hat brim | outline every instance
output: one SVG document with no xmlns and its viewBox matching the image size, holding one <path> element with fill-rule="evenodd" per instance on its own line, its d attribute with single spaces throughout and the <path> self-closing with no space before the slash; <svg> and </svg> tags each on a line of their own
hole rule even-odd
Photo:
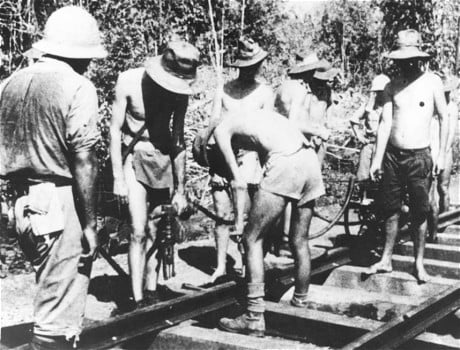
<svg viewBox="0 0 460 350">
<path fill-rule="evenodd" d="M 33 48 L 47 54 L 50 54 L 61 57 L 79 59 L 102 58 L 107 57 L 107 52 L 102 45 L 90 46 L 86 47 L 69 45 L 62 43 L 59 44 L 43 39 L 31 45 Z"/>
<path fill-rule="evenodd" d="M 316 71 L 313 77 L 316 79 L 321 80 L 327 81 L 331 80 L 335 77 L 340 73 L 340 69 L 336 68 L 332 68 L 325 71 Z"/>
<path fill-rule="evenodd" d="M 384 57 L 395 60 L 409 59 L 412 58 L 427 58 L 431 57 L 429 54 L 424 52 L 420 50 L 416 47 L 411 47 L 409 48 L 404 48 L 395 50 L 388 53 L 384 54 Z"/>
<path fill-rule="evenodd" d="M 310 64 L 304 64 L 300 63 L 293 67 L 288 71 L 288 75 L 300 74 L 308 71 L 315 70 L 319 69 L 326 70 L 330 68 L 330 64 L 325 60 L 322 59 L 317 62 Z"/>
<path fill-rule="evenodd" d="M 268 56 L 268 52 L 261 50 L 253 57 L 249 60 L 247 60 L 237 59 L 236 61 L 229 64 L 229 67 L 241 68 L 245 67 L 249 67 L 254 65 L 262 61 Z"/>
<path fill-rule="evenodd" d="M 150 58 L 145 62 L 145 68 L 148 75 L 158 84 L 162 87 L 167 90 L 178 94 L 189 95 L 194 94 L 198 92 L 196 87 L 194 84 L 196 83 L 196 79 L 190 79 L 180 78 L 166 71 L 163 67 L 161 63 L 162 55 Z"/>
</svg>

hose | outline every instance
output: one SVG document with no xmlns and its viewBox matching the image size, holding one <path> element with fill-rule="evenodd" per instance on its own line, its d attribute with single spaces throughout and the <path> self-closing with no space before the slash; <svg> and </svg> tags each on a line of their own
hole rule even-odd
<svg viewBox="0 0 460 350">
<path fill-rule="evenodd" d="M 334 218 L 330 221 L 328 225 L 316 233 L 309 236 L 309 240 L 320 237 L 326 233 L 338 222 L 340 218 L 343 214 L 349 203 L 353 192 L 355 180 L 355 176 L 350 176 L 348 184 L 348 188 L 343 206 L 342 207 Z"/>
</svg>

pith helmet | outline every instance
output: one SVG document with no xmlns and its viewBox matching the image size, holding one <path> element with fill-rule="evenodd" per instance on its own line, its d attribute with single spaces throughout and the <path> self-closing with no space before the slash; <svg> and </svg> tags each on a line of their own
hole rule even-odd
<svg viewBox="0 0 460 350">
<path fill-rule="evenodd" d="M 370 90 L 371 91 L 383 91 L 385 87 L 390 81 L 390 79 L 384 74 L 379 74 L 372 80 L 372 84 Z"/>
<path fill-rule="evenodd" d="M 200 55 L 199 51 L 192 45 L 183 41 L 174 41 L 169 43 L 163 54 L 148 59 L 145 63 L 145 68 L 148 75 L 158 84 L 165 89 L 178 94 L 193 95 L 196 91 L 195 84 Z"/>
<path fill-rule="evenodd" d="M 102 45 L 99 29 L 95 18 L 82 8 L 77 6 L 67 6 L 57 10 L 51 14 L 46 23 L 44 33 L 43 39 L 32 45 L 34 48 L 45 53 L 62 57 L 79 59 L 92 58 L 103 58 L 108 54 Z"/>
</svg>

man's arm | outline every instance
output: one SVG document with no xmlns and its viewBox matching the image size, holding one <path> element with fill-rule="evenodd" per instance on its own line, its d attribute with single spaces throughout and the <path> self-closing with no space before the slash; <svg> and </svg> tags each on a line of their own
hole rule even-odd
<svg viewBox="0 0 460 350">
<path fill-rule="evenodd" d="M 440 171 L 444 169 L 445 159 L 447 148 L 449 122 L 449 118 L 446 100 L 444 94 L 442 81 L 438 76 L 434 76 L 433 80 L 434 98 L 434 102 L 436 110 L 438 115 L 438 119 L 440 126 L 440 136 L 439 151 L 437 159 L 435 162 L 433 172 L 436 176 Z"/>
<path fill-rule="evenodd" d="M 302 110 L 304 107 L 304 102 L 305 98 L 311 98 L 311 96 L 305 96 L 304 92 L 297 91 L 293 96 L 288 118 L 292 121 L 303 134 L 309 136 L 317 136 L 326 141 L 330 135 L 330 131 L 325 127 L 317 123 L 310 121 L 308 117 L 307 112 Z"/>
<path fill-rule="evenodd" d="M 364 136 L 361 130 L 358 130 L 358 126 L 362 126 L 361 122 L 365 117 L 367 112 L 366 108 L 367 110 L 366 104 L 363 104 L 354 114 L 350 120 L 351 128 L 355 137 L 359 140 L 358 141 L 364 144 L 367 144 L 368 142 Z"/>
<path fill-rule="evenodd" d="M 123 166 L 121 148 L 121 130 L 124 123 L 127 104 L 127 97 L 124 91 L 124 85 L 123 78 L 121 75 L 118 79 L 115 89 L 115 98 L 112 107 L 112 114 L 110 130 L 110 151 L 114 183 L 114 188 L 113 190 L 115 195 L 119 196 L 122 203 L 127 203 L 128 199 L 128 193 L 123 171 Z"/>
<path fill-rule="evenodd" d="M 212 135 L 214 130 L 219 123 L 221 118 L 222 108 L 222 101 L 224 92 L 223 90 L 223 86 L 218 86 L 216 92 L 214 96 L 209 122 L 205 136 L 203 139 L 203 143 L 207 144 L 209 140 Z"/>
<path fill-rule="evenodd" d="M 384 103 L 383 108 L 382 117 L 379 124 L 377 132 L 376 147 L 374 155 L 370 169 L 370 176 L 373 181 L 375 181 L 377 176 L 381 169 L 383 158 L 388 141 L 391 133 L 393 118 L 393 103 L 391 93 L 391 84 L 387 84 L 384 93 Z"/>
<path fill-rule="evenodd" d="M 173 174 L 174 178 L 175 192 L 172 199 L 172 203 L 176 208 L 176 209 L 180 215 L 186 207 L 187 204 L 185 196 L 185 184 L 186 162 L 186 155 L 184 135 L 184 127 L 185 115 L 188 105 L 188 96 L 180 96 L 177 102 L 178 104 L 175 110 L 173 118 L 172 141 L 173 142 L 172 147 L 171 155 L 173 167 Z"/>
<path fill-rule="evenodd" d="M 450 104 L 452 105 L 448 106 L 449 122 L 448 133 L 447 144 L 447 150 L 448 152 L 452 148 L 458 124 L 458 114 L 459 112 L 456 103 L 452 103 Z"/>
<path fill-rule="evenodd" d="M 234 120 L 225 120 L 217 126 L 214 132 L 214 137 L 218 146 L 224 157 L 229 168 L 233 178 L 231 184 L 233 192 L 233 196 L 235 212 L 235 226 L 237 234 L 242 234 L 244 225 L 244 213 L 247 187 L 247 183 L 241 175 L 231 144 L 231 140 L 233 133 L 231 123 L 234 123 Z"/>
<path fill-rule="evenodd" d="M 85 151 L 74 153 L 73 170 L 73 174 L 75 182 L 74 187 L 80 215 L 79 215 L 87 245 L 84 249 L 84 256 L 88 257 L 93 255 L 97 246 L 96 221 L 96 179 L 98 170 L 98 166 L 96 154 L 94 150 Z"/>
</svg>

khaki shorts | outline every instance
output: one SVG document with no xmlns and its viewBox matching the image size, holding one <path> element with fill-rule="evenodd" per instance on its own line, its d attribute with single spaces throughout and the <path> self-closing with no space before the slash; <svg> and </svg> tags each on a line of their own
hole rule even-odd
<svg viewBox="0 0 460 350">
<path fill-rule="evenodd" d="M 315 151 L 311 148 L 302 148 L 298 151 L 289 155 L 284 155 L 276 154 L 270 157 L 265 165 L 265 169 L 262 181 L 261 180 L 260 188 L 268 192 L 298 201 L 297 206 L 301 206 L 312 200 L 316 199 L 325 193 L 319 161 Z"/>
</svg>

